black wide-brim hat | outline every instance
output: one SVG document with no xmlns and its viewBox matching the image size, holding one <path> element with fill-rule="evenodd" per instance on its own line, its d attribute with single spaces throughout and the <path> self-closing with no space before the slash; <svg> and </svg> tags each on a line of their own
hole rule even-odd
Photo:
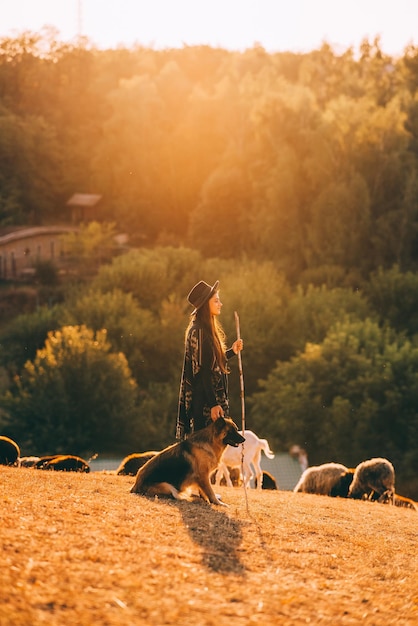
<svg viewBox="0 0 418 626">
<path fill-rule="evenodd" d="M 200 281 L 194 286 L 188 295 L 187 299 L 190 304 L 195 307 L 194 313 L 204 305 L 214 294 L 217 290 L 219 285 L 219 281 L 216 281 L 212 287 L 204 281 Z"/>
</svg>

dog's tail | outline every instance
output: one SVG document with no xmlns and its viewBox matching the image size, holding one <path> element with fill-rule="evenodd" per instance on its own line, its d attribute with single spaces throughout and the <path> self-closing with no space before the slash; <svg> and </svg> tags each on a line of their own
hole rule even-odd
<svg viewBox="0 0 418 626">
<path fill-rule="evenodd" d="M 266 439 L 260 439 L 260 442 L 262 446 L 262 448 L 267 458 L 271 459 L 275 458 L 275 456 L 273 452 L 271 451 L 268 443 Z"/>
</svg>

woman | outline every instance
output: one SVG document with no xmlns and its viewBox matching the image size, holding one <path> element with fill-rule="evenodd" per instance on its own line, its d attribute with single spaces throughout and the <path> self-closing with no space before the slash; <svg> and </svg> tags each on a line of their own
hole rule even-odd
<svg viewBox="0 0 418 626">
<path fill-rule="evenodd" d="M 241 339 L 237 339 L 228 350 L 225 346 L 225 334 L 218 319 L 222 306 L 218 293 L 219 280 L 212 287 L 202 280 L 193 287 L 188 296 L 188 302 L 195 307 L 186 330 L 184 362 L 180 386 L 179 403 L 176 430 L 176 439 L 184 439 L 193 432 L 203 428 L 219 417 L 229 414 L 228 385 L 228 359 L 243 349 L 243 343 Z"/>
</svg>

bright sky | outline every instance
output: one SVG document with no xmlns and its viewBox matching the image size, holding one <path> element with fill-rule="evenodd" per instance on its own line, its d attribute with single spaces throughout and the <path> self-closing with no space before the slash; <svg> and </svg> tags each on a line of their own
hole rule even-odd
<svg viewBox="0 0 418 626">
<path fill-rule="evenodd" d="M 385 53 L 395 56 L 401 55 L 409 43 L 418 44 L 418 0 L 0 0 L 0 37 L 13 36 L 25 30 L 37 32 L 47 25 L 55 26 L 62 41 L 71 41 L 79 34 L 85 35 L 99 48 L 108 48 L 137 43 L 146 47 L 163 48 L 202 44 L 236 50 L 244 50 L 259 42 L 267 51 L 307 51 L 319 48 L 325 40 L 339 52 L 351 46 L 357 49 L 364 36 L 371 41 L 379 34 L 381 38 L 381 47 Z"/>
</svg>

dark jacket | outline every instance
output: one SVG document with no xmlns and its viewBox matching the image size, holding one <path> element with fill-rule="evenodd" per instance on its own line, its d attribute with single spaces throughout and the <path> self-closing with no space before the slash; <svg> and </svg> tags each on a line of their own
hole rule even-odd
<svg viewBox="0 0 418 626">
<path fill-rule="evenodd" d="M 189 330 L 186 341 L 183 368 L 181 377 L 176 432 L 176 438 L 181 440 L 186 438 L 189 434 L 206 426 L 210 421 L 210 411 L 213 406 L 219 405 L 223 408 L 225 415 L 229 416 L 228 383 L 227 375 L 222 371 L 217 363 L 210 340 L 205 334 L 204 330 L 195 322 Z M 233 349 L 229 349 L 226 353 L 227 360 L 234 355 Z"/>
</svg>

